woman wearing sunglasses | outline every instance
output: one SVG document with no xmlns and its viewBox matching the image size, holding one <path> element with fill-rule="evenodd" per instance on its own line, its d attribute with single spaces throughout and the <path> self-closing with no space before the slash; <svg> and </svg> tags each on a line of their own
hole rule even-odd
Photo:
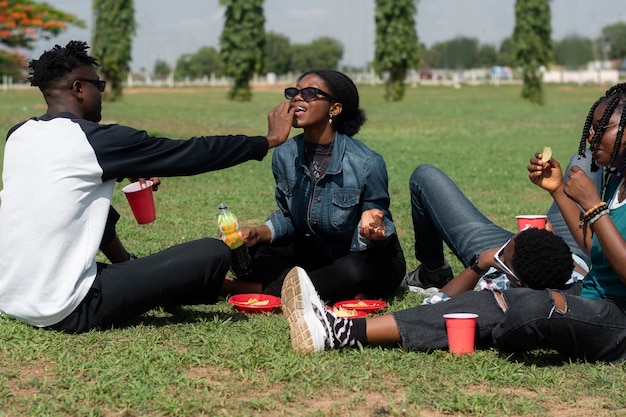
<svg viewBox="0 0 626 417">
<path fill-rule="evenodd" d="M 479 314 L 476 339 L 478 347 L 495 347 L 507 352 L 523 352 L 539 349 L 554 349 L 569 358 L 590 361 L 616 362 L 626 360 L 626 204 L 624 174 L 626 167 L 626 143 L 622 140 L 626 121 L 626 84 L 618 84 L 610 89 L 592 105 L 584 124 L 579 152 L 583 156 L 589 142 L 591 153 L 591 167 L 603 166 L 608 174 L 605 184 L 598 190 L 591 178 L 578 167 L 572 167 L 564 179 L 560 164 L 555 158 L 543 163 L 538 152 L 528 166 L 530 180 L 550 193 L 577 243 L 590 256 L 591 268 L 582 283 L 580 296 L 550 289 L 540 290 L 523 288 L 501 291 L 472 291 L 461 294 L 444 303 L 420 306 L 369 319 L 341 319 L 324 309 L 304 271 L 295 267 L 289 274 L 283 288 L 283 310 L 289 322 L 292 345 L 299 351 L 311 353 L 334 348 L 372 344 L 402 344 L 405 348 L 419 350 L 445 349 L 448 345 L 443 314 L 462 311 Z"/>
<path fill-rule="evenodd" d="M 253 256 L 252 273 L 235 280 L 227 278 L 222 293 L 260 292 L 280 296 L 283 281 L 288 271 L 297 264 L 307 270 L 318 292 L 325 299 L 334 301 L 357 298 L 381 298 L 393 295 L 405 274 L 405 260 L 396 232 L 389 206 L 388 179 L 385 162 L 381 156 L 353 137 L 365 122 L 365 114 L 359 107 L 359 95 L 355 84 L 343 73 L 332 70 L 313 70 L 300 76 L 296 86 L 285 89 L 284 94 L 294 112 L 292 127 L 303 129 L 302 133 L 290 139 L 273 153 L 272 168 L 276 183 L 276 200 L 278 208 L 263 225 L 243 229 L 242 233 Z"/>
</svg>

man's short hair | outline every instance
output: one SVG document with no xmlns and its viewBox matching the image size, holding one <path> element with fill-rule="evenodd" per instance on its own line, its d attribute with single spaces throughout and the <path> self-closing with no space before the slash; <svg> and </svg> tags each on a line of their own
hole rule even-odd
<svg viewBox="0 0 626 417">
<path fill-rule="evenodd" d="M 570 279 L 574 266 L 571 250 L 562 238 L 547 230 L 532 228 L 528 228 L 515 236 L 515 250 L 511 261 L 513 270 L 523 284 L 531 288 L 538 289 L 552 288 L 556 289 L 565 287 L 565 283 Z"/>
<path fill-rule="evenodd" d="M 29 80 L 32 86 L 39 87 L 42 91 L 49 87 L 52 83 L 78 68 L 85 66 L 99 66 L 98 62 L 96 58 L 91 57 L 86 53 L 89 48 L 86 42 L 72 40 L 64 47 L 56 45 L 50 50 L 43 53 L 39 59 L 34 59 L 29 62 L 30 75 Z"/>
</svg>

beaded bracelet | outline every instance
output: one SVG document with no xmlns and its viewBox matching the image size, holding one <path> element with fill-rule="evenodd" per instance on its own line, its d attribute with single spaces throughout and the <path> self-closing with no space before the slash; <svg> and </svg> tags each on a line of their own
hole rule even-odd
<svg viewBox="0 0 626 417">
<path fill-rule="evenodd" d="M 600 202 L 588 210 L 584 213 L 583 217 L 588 217 L 595 211 L 601 208 L 603 208 L 607 205 L 606 202 Z"/>
<path fill-rule="evenodd" d="M 609 209 L 604 209 L 589 220 L 587 224 L 592 225 L 603 216 L 610 213 Z"/>
<path fill-rule="evenodd" d="M 608 210 L 608 205 L 604 202 L 603 202 L 596 205 L 590 209 L 586 211 L 582 219 L 580 220 L 579 225 L 582 227 L 585 223 L 589 223 L 591 219 L 595 217 L 600 213 L 606 210 Z"/>
</svg>

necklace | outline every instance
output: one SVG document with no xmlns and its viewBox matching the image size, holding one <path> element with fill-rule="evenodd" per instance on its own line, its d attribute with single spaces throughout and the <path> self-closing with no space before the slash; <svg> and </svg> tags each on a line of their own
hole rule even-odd
<svg viewBox="0 0 626 417">
<path fill-rule="evenodd" d="M 328 158 L 331 154 L 334 146 L 334 141 L 327 145 L 309 143 L 305 143 L 305 151 L 311 175 L 311 179 L 315 185 L 325 173 L 329 162 Z"/>
</svg>

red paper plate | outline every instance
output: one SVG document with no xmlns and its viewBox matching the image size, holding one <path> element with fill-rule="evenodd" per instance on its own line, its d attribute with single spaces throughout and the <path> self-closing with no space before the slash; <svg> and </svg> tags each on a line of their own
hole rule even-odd
<svg viewBox="0 0 626 417">
<path fill-rule="evenodd" d="M 345 309 L 361 311 L 368 313 L 374 313 L 387 306 L 387 304 L 385 301 L 377 300 L 344 300 L 346 301 L 341 301 L 334 304 L 334 307 L 341 307 Z"/>
<path fill-rule="evenodd" d="M 240 294 L 229 297 L 228 302 L 235 306 L 238 309 L 243 312 L 250 313 L 259 313 L 270 312 L 279 307 L 281 303 L 281 299 L 278 297 L 270 295 L 257 293 L 249 293 L 245 294 Z"/>
<path fill-rule="evenodd" d="M 343 315 L 341 311 L 337 311 L 338 307 L 334 307 L 327 306 L 327 309 L 332 312 L 336 315 L 341 318 L 347 318 L 351 319 L 360 318 L 366 317 L 368 314 L 367 312 L 350 309 L 342 309 L 345 311 L 349 312 L 353 312 L 353 314 L 349 315 Z"/>
</svg>

